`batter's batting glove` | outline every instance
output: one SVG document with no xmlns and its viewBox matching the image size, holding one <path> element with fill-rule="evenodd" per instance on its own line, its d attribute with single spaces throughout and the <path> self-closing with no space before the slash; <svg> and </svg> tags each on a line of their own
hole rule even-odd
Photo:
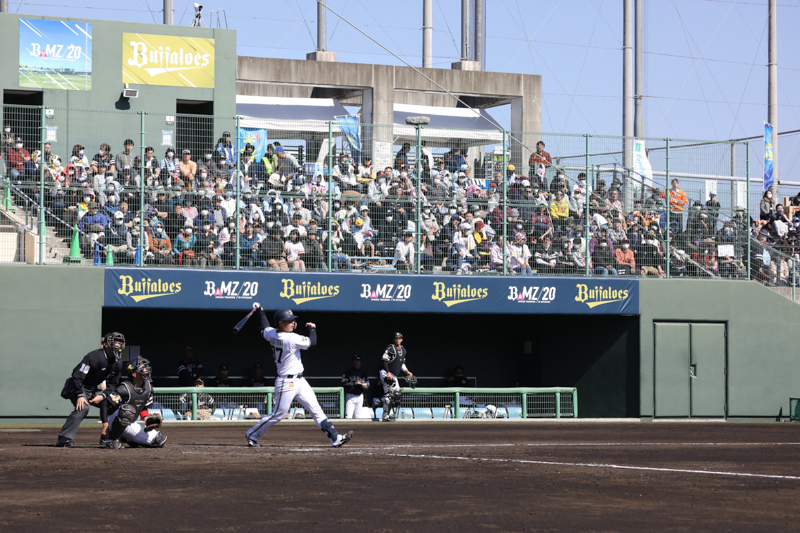
<svg viewBox="0 0 800 533">
<path fill-rule="evenodd" d="M 306 323 L 307 330 L 308 329 L 315 329 L 316 327 L 317 326 L 313 323 L 309 322 L 310 323 Z"/>
</svg>

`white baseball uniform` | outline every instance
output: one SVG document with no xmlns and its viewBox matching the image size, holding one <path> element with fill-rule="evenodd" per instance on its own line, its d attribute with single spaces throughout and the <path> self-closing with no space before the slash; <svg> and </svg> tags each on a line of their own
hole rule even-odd
<svg viewBox="0 0 800 533">
<path fill-rule="evenodd" d="M 269 327 L 262 330 L 262 335 L 271 345 L 278 375 L 275 381 L 275 402 L 272 413 L 264 417 L 246 433 L 248 439 L 256 440 L 264 434 L 270 427 L 283 419 L 295 399 L 310 413 L 314 421 L 322 430 L 327 431 L 325 425 L 332 426 L 320 406 L 312 389 L 303 376 L 304 367 L 301 361 L 300 350 L 310 348 L 310 338 L 291 332 L 279 332 L 276 328 Z M 331 439 L 332 445 L 336 439 Z"/>
</svg>

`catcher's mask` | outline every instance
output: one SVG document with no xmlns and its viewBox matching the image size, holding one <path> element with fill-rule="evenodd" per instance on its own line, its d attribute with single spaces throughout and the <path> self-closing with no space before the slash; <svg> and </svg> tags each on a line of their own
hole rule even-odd
<svg viewBox="0 0 800 533">
<path fill-rule="evenodd" d="M 115 356 L 118 358 L 121 356 L 122 352 L 126 345 L 124 335 L 118 332 L 111 332 L 104 335 L 103 342 L 111 348 Z"/>
<path fill-rule="evenodd" d="M 127 369 L 127 373 L 130 378 L 133 373 L 137 373 L 142 376 L 145 380 L 150 381 L 152 378 L 152 368 L 150 362 L 144 358 L 140 357 L 128 363 Z"/>
</svg>

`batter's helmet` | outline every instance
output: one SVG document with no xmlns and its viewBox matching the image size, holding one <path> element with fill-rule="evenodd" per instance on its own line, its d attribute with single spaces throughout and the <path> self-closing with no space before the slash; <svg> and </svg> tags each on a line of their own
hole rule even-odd
<svg viewBox="0 0 800 533">
<path fill-rule="evenodd" d="M 280 322 L 290 322 L 298 318 L 296 315 L 294 315 L 290 309 L 281 309 L 276 311 L 274 315 L 274 320 L 276 324 Z"/>
<path fill-rule="evenodd" d="M 139 357 L 129 363 L 127 367 L 127 372 L 130 378 L 130 375 L 135 372 L 139 374 L 144 378 L 149 381 L 152 379 L 152 368 L 150 362 L 146 358 Z"/>
<path fill-rule="evenodd" d="M 402 333 L 398 332 L 396 332 L 393 338 L 403 338 L 403 337 Z"/>
<path fill-rule="evenodd" d="M 122 351 L 125 347 L 125 339 L 124 335 L 118 332 L 109 332 L 104 336 L 103 341 L 105 344 L 112 348 L 114 354 L 118 357 L 120 356 Z"/>
</svg>

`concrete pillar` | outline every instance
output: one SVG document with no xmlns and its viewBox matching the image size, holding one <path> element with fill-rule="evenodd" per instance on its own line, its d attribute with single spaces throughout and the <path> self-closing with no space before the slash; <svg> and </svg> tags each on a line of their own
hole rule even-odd
<svg viewBox="0 0 800 533">
<path fill-rule="evenodd" d="M 514 164 L 520 174 L 526 174 L 528 170 L 528 162 L 531 154 L 535 149 L 536 142 L 541 139 L 538 133 L 542 131 L 541 96 L 541 78 L 527 79 L 521 76 L 521 91 L 522 97 L 513 98 L 510 105 L 511 131 L 508 141 L 510 154 L 509 163 Z M 521 132 L 528 132 L 525 136 Z M 531 131 L 537 135 L 530 135 Z"/>
<path fill-rule="evenodd" d="M 386 65 L 372 65 L 373 76 L 371 89 L 364 89 L 362 93 L 362 109 L 361 120 L 363 125 L 362 130 L 362 144 L 371 151 L 366 155 L 371 156 L 376 170 L 392 165 L 394 156 L 393 149 L 393 117 L 394 95 L 394 67 Z"/>
<path fill-rule="evenodd" d="M 475 44 L 474 59 L 479 65 L 479 70 L 484 70 L 485 66 L 483 65 L 484 55 L 483 17 L 484 7 L 484 0 L 475 0 L 475 12 L 474 21 L 475 19 L 474 40 Z"/>
</svg>

